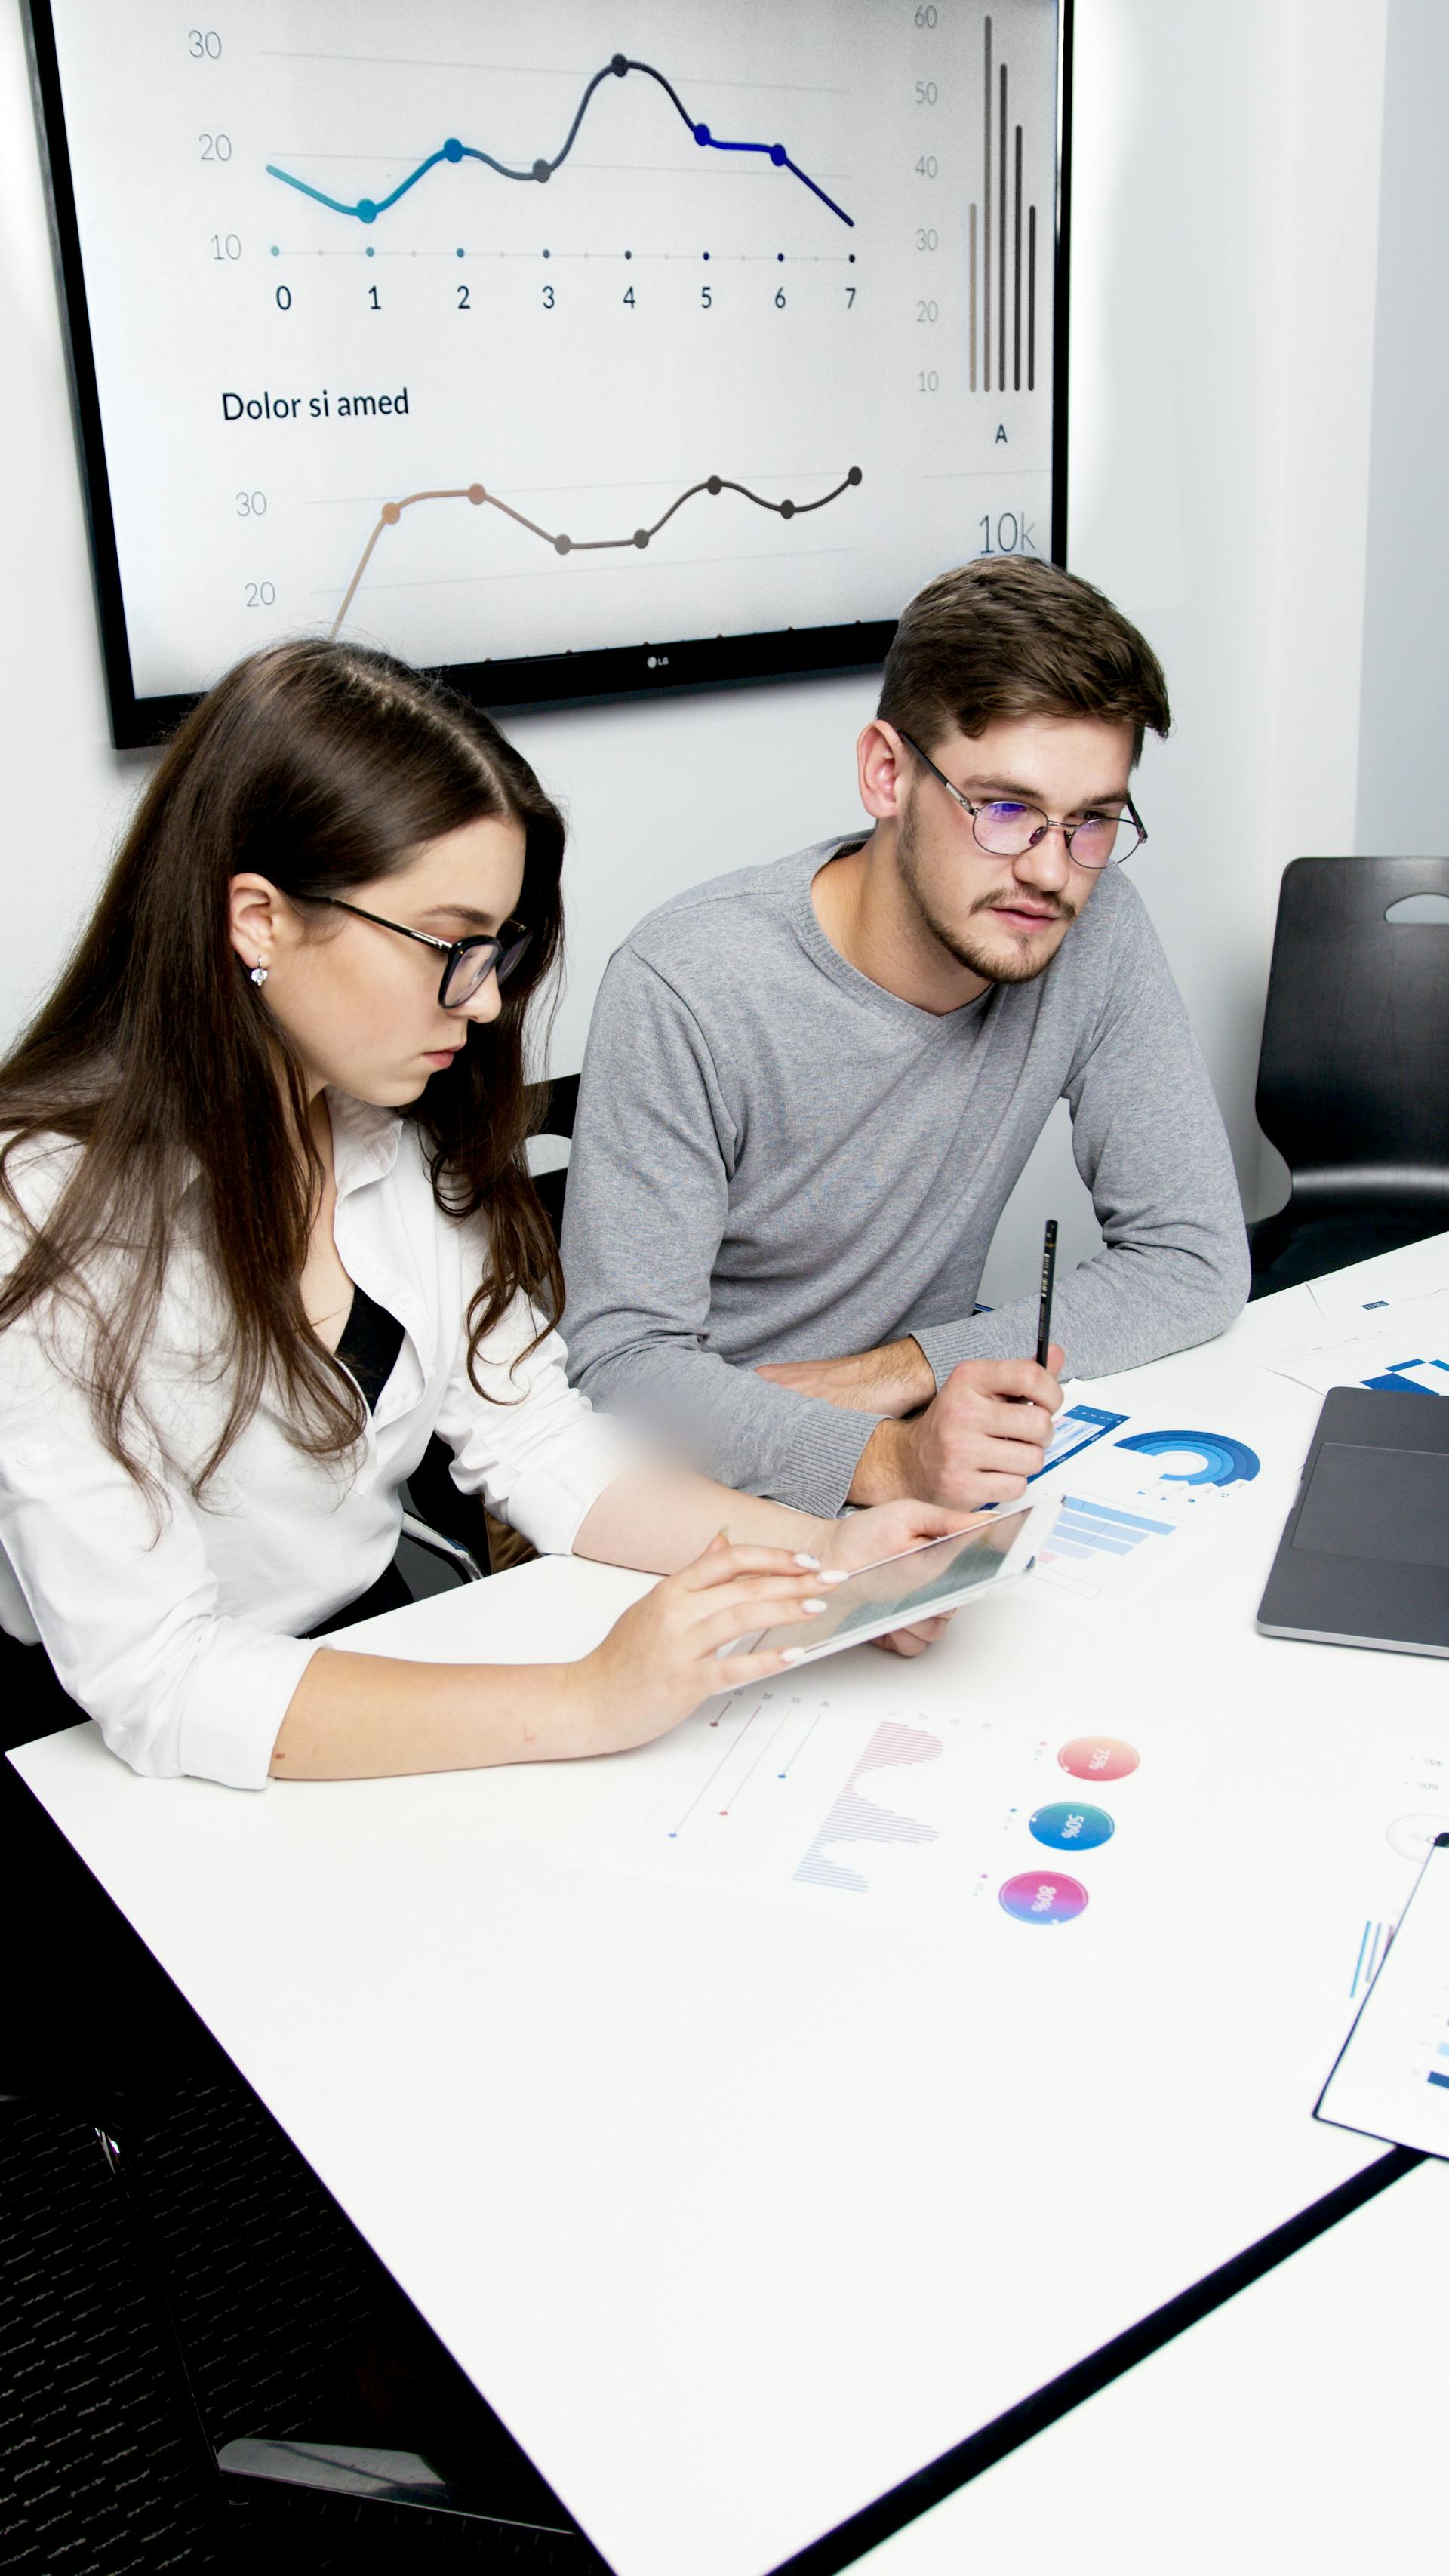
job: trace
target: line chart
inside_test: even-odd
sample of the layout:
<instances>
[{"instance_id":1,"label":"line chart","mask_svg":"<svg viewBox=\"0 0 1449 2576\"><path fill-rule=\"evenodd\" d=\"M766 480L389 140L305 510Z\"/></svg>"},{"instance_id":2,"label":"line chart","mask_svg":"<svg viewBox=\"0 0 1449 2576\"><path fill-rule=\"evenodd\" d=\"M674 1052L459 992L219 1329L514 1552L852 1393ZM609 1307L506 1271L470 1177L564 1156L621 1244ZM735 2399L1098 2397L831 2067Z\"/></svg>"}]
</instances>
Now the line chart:
<instances>
[{"instance_id":1,"label":"line chart","mask_svg":"<svg viewBox=\"0 0 1449 2576\"><path fill-rule=\"evenodd\" d=\"M717 498L727 491L787 521L825 507L862 482L862 468L853 465L835 487L811 501L772 501L733 479L713 474L685 488L653 523L621 536L581 539L546 529L476 481L468 486L422 490L383 504L328 632L331 639L338 637L379 540L388 529L397 525L405 511L423 502L465 500L475 507L491 507L564 556L573 553L644 549L685 504L702 494Z\"/></svg>"},{"instance_id":2,"label":"line chart","mask_svg":"<svg viewBox=\"0 0 1449 2576\"><path fill-rule=\"evenodd\" d=\"M545 184L568 158L595 93L606 80L638 72L662 89L700 149L764 156L773 166L787 171L851 229L855 220L793 159L783 143L720 138L708 125L693 118L668 78L653 65L618 53L588 81L562 146L552 158L537 158L527 167L512 167L480 148L451 137L419 163L395 188L381 198L362 197L350 203L330 195L275 164L266 163L267 174L334 212L371 225L440 164L475 160L507 180Z\"/></svg>"}]
</instances>

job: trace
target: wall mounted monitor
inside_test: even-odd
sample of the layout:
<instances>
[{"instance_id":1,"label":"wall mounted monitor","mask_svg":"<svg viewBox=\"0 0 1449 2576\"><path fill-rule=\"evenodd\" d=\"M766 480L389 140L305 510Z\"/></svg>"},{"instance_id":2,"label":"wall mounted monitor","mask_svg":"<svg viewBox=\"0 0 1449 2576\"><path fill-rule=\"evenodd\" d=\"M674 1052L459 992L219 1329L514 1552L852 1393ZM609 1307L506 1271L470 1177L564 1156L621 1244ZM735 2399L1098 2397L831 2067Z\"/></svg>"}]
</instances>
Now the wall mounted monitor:
<instances>
[{"instance_id":1,"label":"wall mounted monitor","mask_svg":"<svg viewBox=\"0 0 1449 2576\"><path fill-rule=\"evenodd\" d=\"M1068 0L621 0L532 0L153 0L30 0L34 76L48 162L116 743L150 741L234 659L271 638L311 631L380 643L496 707L862 665L881 659L901 603L938 569L985 551L1062 557Z\"/></svg>"}]
</instances>

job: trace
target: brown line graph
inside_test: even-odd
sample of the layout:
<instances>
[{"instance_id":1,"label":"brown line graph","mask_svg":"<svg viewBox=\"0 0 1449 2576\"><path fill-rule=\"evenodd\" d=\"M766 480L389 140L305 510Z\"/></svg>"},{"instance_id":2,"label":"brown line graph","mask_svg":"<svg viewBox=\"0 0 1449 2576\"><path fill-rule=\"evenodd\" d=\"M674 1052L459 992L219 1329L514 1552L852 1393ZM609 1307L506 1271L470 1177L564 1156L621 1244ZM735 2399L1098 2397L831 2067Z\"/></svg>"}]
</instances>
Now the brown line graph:
<instances>
[{"instance_id":1,"label":"brown line graph","mask_svg":"<svg viewBox=\"0 0 1449 2576\"><path fill-rule=\"evenodd\" d=\"M811 501L769 500L738 481L717 475L707 476L683 490L653 523L622 536L580 539L563 532L550 531L487 489L483 483L423 490L384 504L349 581L328 635L334 640L343 626L377 544L387 530L397 525L405 511L425 502L465 500L475 507L491 507L561 554L628 549L643 550L685 504L702 494L714 497L733 492L757 507L789 520L823 508L863 481L862 469L853 465L837 485Z\"/></svg>"}]
</instances>

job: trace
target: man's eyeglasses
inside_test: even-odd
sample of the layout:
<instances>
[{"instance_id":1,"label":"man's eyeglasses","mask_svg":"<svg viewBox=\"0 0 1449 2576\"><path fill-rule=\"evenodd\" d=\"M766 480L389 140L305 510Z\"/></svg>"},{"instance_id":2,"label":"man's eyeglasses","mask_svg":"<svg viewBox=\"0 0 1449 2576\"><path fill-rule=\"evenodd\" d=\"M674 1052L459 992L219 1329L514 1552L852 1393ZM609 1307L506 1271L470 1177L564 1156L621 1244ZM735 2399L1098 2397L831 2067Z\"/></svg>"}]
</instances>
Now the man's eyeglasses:
<instances>
[{"instance_id":1,"label":"man's eyeglasses","mask_svg":"<svg viewBox=\"0 0 1449 2576\"><path fill-rule=\"evenodd\" d=\"M437 951L445 959L437 999L446 1010L463 1007L495 972L500 986L515 971L531 943L532 933L518 922L506 922L499 936L475 936L450 943L401 925L338 898L318 896L312 899L396 932Z\"/></svg>"},{"instance_id":2,"label":"man's eyeglasses","mask_svg":"<svg viewBox=\"0 0 1449 2576\"><path fill-rule=\"evenodd\" d=\"M907 733L900 737L970 818L976 843L993 855L1016 858L1036 847L1051 830L1060 830L1068 853L1077 865L1090 869L1122 864L1146 841L1147 831L1129 797L1121 809L1085 815L1073 824L1054 824L1040 808L1012 799L997 799L977 806L964 795Z\"/></svg>"}]
</instances>

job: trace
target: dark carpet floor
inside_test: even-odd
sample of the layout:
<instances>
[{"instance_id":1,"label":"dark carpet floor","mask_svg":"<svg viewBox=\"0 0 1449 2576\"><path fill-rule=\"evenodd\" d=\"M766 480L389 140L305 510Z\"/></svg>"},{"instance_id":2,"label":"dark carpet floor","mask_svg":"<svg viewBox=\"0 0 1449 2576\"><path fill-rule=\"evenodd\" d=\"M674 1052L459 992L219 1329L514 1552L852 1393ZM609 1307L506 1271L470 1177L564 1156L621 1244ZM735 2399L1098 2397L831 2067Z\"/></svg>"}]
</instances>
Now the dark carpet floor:
<instances>
[{"instance_id":1,"label":"dark carpet floor","mask_svg":"<svg viewBox=\"0 0 1449 2576\"><path fill-rule=\"evenodd\" d=\"M220 2524L187 2450L125 2203L91 2128L46 2110L0 2100L0 2565L17 2576L152 2576L152 2571L338 2570L498 2569L545 2576L596 2576L604 2564L581 2538L552 2540L502 2527L293 2494L230 2507ZM129 2171L143 2176L170 2293L213 2443L244 2434L378 2442L423 2449L506 2512L536 2503L544 2519L565 2519L522 2456L406 2305L294 2150L243 2085L222 2079L185 2082L135 2145Z\"/></svg>"}]
</instances>

